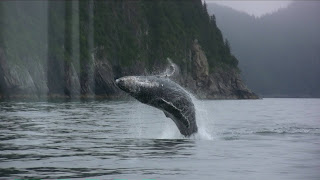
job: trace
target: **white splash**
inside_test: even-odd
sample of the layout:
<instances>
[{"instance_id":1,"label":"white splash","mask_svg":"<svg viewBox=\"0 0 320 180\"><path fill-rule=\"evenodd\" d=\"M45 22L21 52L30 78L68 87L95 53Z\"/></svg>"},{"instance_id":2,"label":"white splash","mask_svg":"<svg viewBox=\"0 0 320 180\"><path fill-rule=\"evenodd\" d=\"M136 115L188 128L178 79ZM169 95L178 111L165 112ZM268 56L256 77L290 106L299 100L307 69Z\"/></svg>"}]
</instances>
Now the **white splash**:
<instances>
[{"instance_id":1,"label":"white splash","mask_svg":"<svg viewBox=\"0 0 320 180\"><path fill-rule=\"evenodd\" d=\"M174 64L170 58L167 58L167 60L169 63L169 64L165 71L158 76L165 77L169 77L174 76L174 75L179 73L178 67L175 63Z\"/></svg>"},{"instance_id":2,"label":"white splash","mask_svg":"<svg viewBox=\"0 0 320 180\"><path fill-rule=\"evenodd\" d=\"M198 128L198 134L197 132L194 136L195 139L206 140L214 140L213 132L208 129L210 123L211 123L209 119L208 118L208 114L207 109L204 104L203 101L204 100L199 100L190 93L188 92L194 104L196 113L196 120Z\"/></svg>"},{"instance_id":3,"label":"white splash","mask_svg":"<svg viewBox=\"0 0 320 180\"><path fill-rule=\"evenodd\" d=\"M196 121L198 128L198 132L195 134L189 137L190 139L201 140L214 140L215 135L214 134L213 129L208 129L208 127L212 127L209 125L213 123L209 121L207 109L204 104L203 100L199 100L192 95L192 94L188 92L194 104L196 113ZM180 134L180 132L172 121L166 121L166 124L159 138L160 139L187 139L187 138Z\"/></svg>"}]
</instances>

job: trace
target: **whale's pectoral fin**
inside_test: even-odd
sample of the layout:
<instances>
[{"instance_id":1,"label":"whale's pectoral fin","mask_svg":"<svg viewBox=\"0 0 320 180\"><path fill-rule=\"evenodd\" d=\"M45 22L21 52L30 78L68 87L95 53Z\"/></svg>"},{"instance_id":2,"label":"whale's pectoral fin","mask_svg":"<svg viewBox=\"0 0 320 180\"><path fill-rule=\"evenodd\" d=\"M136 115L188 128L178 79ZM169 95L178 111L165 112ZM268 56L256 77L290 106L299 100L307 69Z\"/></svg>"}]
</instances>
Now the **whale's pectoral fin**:
<instances>
[{"instance_id":1,"label":"whale's pectoral fin","mask_svg":"<svg viewBox=\"0 0 320 180\"><path fill-rule=\"evenodd\" d=\"M169 115L171 114L166 111L169 109L174 109L174 106L161 98L159 98L154 100L150 103L152 104L156 107L162 110L167 118L172 118L172 115Z\"/></svg>"},{"instance_id":2,"label":"whale's pectoral fin","mask_svg":"<svg viewBox=\"0 0 320 180\"><path fill-rule=\"evenodd\" d=\"M150 102L154 107L160 108L159 109L163 110L163 111L165 114L167 118L169 115L168 111L167 113L166 110L171 109L177 109L170 103L169 103L163 99L162 98L158 98L153 100Z\"/></svg>"},{"instance_id":3,"label":"whale's pectoral fin","mask_svg":"<svg viewBox=\"0 0 320 180\"><path fill-rule=\"evenodd\" d=\"M177 120L177 119L188 128L190 127L190 123L189 123L188 119L187 119L182 115L180 110L171 103L161 98L160 98L153 100L151 103L153 106L158 108L162 110L166 116L167 118L171 118L174 122L178 123Z\"/></svg>"}]
</instances>

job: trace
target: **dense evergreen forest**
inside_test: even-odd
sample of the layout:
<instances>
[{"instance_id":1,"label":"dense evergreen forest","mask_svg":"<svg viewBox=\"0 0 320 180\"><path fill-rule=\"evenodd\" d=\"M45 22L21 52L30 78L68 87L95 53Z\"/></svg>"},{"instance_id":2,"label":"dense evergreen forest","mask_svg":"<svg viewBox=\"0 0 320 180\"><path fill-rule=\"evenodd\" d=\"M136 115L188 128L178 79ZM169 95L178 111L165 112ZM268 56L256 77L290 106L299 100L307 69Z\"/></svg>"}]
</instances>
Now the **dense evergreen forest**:
<instances>
[{"instance_id":1,"label":"dense evergreen forest","mask_svg":"<svg viewBox=\"0 0 320 180\"><path fill-rule=\"evenodd\" d=\"M90 57L86 51L92 51L88 43L93 43L92 47L96 48L98 55L106 55L113 65L128 66L133 64L137 61L142 61L151 66L166 60L167 56L175 61L178 65L183 65L188 53L186 50L190 48L194 39L198 39L208 57L208 61L211 69L219 64L229 65L235 67L237 66L237 60L230 53L229 47L224 43L222 35L216 25L214 14L210 17L207 12L206 5L196 0L189 0L185 1L82 1L78 4L66 1L54 2L49 2L49 26L55 27L64 25L66 29L61 29L62 33L56 34L49 32L49 37L65 36L65 42L72 36L72 28L80 24L79 33L80 47L81 51L80 55L87 59ZM79 12L79 24L72 22L72 17L76 17ZM66 11L64 16L59 10ZM60 20L64 19L65 25ZM78 6L76 9L71 6Z\"/></svg>"}]
</instances>

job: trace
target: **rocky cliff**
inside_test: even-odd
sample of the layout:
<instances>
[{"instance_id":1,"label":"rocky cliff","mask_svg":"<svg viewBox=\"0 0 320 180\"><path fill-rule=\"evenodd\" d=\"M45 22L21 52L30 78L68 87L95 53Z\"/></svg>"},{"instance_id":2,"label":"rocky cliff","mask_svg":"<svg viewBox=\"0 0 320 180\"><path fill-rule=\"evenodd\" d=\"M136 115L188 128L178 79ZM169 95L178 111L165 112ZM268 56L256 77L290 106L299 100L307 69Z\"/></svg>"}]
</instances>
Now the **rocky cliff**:
<instances>
[{"instance_id":1,"label":"rocky cliff","mask_svg":"<svg viewBox=\"0 0 320 180\"><path fill-rule=\"evenodd\" d=\"M191 74L181 74L173 80L177 81L185 87L199 98L204 99L257 99L258 97L256 94L249 90L243 82L240 77L240 73L238 69L226 67L221 67L213 69L211 73L209 73L209 68L206 56L200 45L196 39L193 44L192 51L192 57L191 59L193 67Z\"/></svg>"},{"instance_id":2,"label":"rocky cliff","mask_svg":"<svg viewBox=\"0 0 320 180\"><path fill-rule=\"evenodd\" d=\"M0 17L0 23L6 24L0 30L0 93L2 97L44 97L48 96L71 97L98 97L117 97L123 95L114 83L114 79L128 75L153 75L163 73L168 63L167 58L171 59L177 66L180 72L171 78L200 98L215 99L239 99L258 98L243 83L240 78L236 58L231 54L229 45L224 42L221 32L216 26L214 17L209 17L205 7L200 0L190 1L160 1L154 2L138 1L46 1L40 2L34 1L32 6L23 2L9 2L4 4L0 2L4 15Z\"/></svg>"}]
</instances>

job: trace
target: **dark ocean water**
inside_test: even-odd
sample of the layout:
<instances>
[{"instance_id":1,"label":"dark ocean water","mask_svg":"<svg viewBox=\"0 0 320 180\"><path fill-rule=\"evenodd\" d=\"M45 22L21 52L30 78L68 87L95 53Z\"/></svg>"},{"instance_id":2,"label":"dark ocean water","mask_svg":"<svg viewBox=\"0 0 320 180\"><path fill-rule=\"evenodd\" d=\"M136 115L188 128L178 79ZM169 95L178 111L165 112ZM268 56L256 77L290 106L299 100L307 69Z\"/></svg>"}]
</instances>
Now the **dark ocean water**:
<instances>
[{"instance_id":1,"label":"dark ocean water","mask_svg":"<svg viewBox=\"0 0 320 180\"><path fill-rule=\"evenodd\" d=\"M166 118L163 112L135 101L98 101L20 102L14 101L0 102L0 179L25 179L30 178L53 179L124 179L133 180L152 179L156 180L165 179L181 179L185 180L204 179L271 180L299 180L303 179L314 180L320 179L320 99L265 99L257 100L196 101L197 113L197 121L199 128L199 133L190 138L183 138L171 119Z\"/></svg>"}]
</instances>

